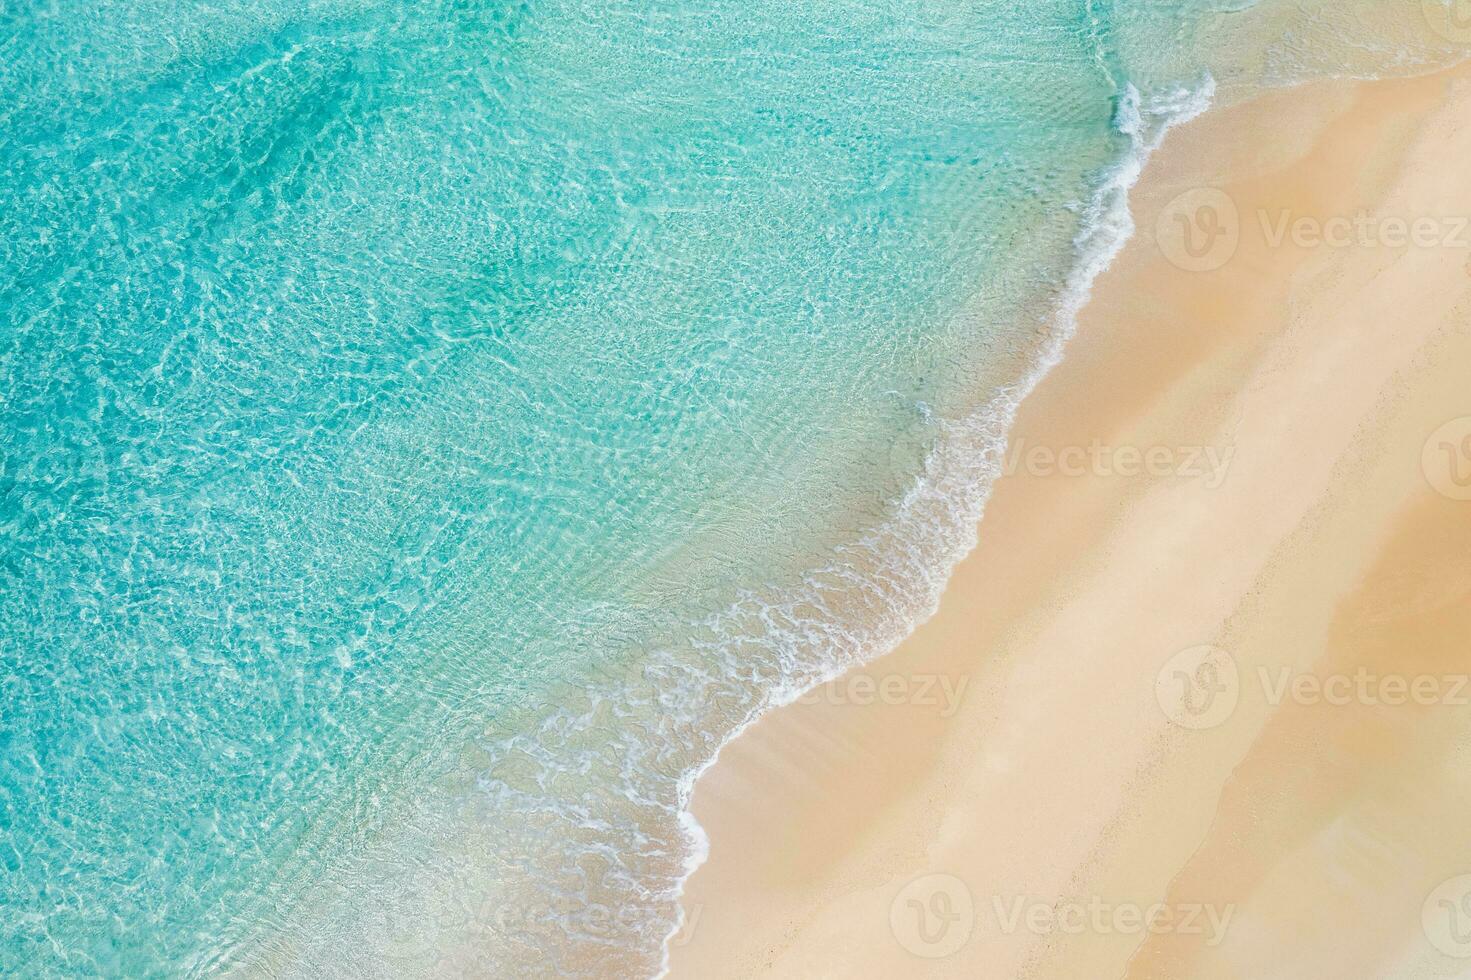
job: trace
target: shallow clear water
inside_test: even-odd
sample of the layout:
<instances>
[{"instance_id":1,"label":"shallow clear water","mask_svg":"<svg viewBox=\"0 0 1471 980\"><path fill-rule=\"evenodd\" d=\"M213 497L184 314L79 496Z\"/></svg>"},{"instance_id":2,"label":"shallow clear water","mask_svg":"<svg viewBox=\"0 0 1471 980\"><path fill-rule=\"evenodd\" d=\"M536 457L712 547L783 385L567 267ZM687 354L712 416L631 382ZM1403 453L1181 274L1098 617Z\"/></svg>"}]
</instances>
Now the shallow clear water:
<instances>
[{"instance_id":1,"label":"shallow clear water","mask_svg":"<svg viewBox=\"0 0 1471 980\"><path fill-rule=\"evenodd\" d=\"M691 773L746 719L834 669L882 651L923 615L970 535L1014 400L1054 348L1069 307L1128 227L1120 196L1133 160L1216 80L1223 97L1312 73L1411 69L1447 56L1413 25L1355 40L1384 8L1226 3L983 2L653 3L227 3L57 2L0 11L0 805L0 974L150 976L238 971L357 976L654 974L698 836L679 816Z\"/></svg>"}]
</instances>

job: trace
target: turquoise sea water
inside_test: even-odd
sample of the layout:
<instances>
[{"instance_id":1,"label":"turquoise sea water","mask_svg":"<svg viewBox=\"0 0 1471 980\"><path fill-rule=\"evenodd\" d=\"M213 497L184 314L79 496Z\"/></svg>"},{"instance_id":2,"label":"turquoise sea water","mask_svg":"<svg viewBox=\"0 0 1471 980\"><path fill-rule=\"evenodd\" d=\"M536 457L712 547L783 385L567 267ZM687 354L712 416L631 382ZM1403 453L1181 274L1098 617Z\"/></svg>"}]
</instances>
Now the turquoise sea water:
<instances>
[{"instance_id":1,"label":"turquoise sea water","mask_svg":"<svg viewBox=\"0 0 1471 980\"><path fill-rule=\"evenodd\" d=\"M417 4L54 0L0 8L0 976L330 975L653 975L676 917L674 894L702 844L682 808L692 775L742 723L836 669L882 652L929 610L949 568L968 546L1012 406L1051 356L1089 282L1129 230L1123 196L1142 156L1172 121L1257 87L1323 73L1413 70L1449 56L1413 15L1420 7L1180 2L822 0L811 4L432 0Z\"/></svg>"}]
</instances>

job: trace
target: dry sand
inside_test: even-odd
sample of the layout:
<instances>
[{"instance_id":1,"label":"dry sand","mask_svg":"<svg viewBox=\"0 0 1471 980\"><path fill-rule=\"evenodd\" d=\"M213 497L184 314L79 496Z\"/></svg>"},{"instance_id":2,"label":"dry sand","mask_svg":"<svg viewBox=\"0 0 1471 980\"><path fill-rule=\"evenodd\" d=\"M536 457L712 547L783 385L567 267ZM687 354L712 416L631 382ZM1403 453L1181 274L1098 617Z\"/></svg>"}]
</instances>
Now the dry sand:
<instances>
[{"instance_id":1,"label":"dry sand","mask_svg":"<svg viewBox=\"0 0 1471 980\"><path fill-rule=\"evenodd\" d=\"M974 553L958 570L936 617L856 680L851 676L753 726L699 781L692 805L711 838L711 855L686 890L687 927L672 949L672 977L1265 978L1451 977L1471 974L1470 880L1441 885L1471 868L1471 695L1455 678L1471 670L1471 500L1471 428L1442 425L1471 415L1471 235L1454 220L1421 223L1420 243L1400 247L1395 226L1327 224L1337 245L1314 243L1312 224L1360 213L1408 220L1471 215L1471 70L1409 80L1318 83L1211 113L1171 133L1133 195L1140 231L1099 283L1065 359L1025 405L1015 431L1019 467L998 483ZM1237 230L1197 262L1181 249L1182 216L1198 235L1212 215ZM1310 222L1277 242L1283 211Z\"/></svg>"}]
</instances>

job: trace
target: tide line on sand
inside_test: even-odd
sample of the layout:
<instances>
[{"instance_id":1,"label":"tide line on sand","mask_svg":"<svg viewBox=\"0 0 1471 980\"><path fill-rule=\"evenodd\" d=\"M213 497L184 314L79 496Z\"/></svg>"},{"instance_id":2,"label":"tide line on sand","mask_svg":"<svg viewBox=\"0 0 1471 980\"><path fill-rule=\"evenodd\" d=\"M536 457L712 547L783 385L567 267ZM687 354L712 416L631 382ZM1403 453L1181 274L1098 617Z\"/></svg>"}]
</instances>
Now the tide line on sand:
<instances>
[{"instance_id":1,"label":"tide line on sand","mask_svg":"<svg viewBox=\"0 0 1471 980\"><path fill-rule=\"evenodd\" d=\"M1013 437L1052 452L1101 445L1117 463L1211 448L1230 464L1221 481L1196 478L1186 466L1092 466L1066 473L1037 456L997 482L974 553L956 570L937 615L889 655L753 725L698 782L691 805L710 840L709 861L686 883L686 928L671 942L671 976L901 976L1117 976L1350 975L1452 977L1461 965L1424 910L1427 897L1471 867L1471 844L1419 829L1452 825L1471 798L1464 755L1469 718L1446 703L1361 696L1325 701L1259 678L1441 677L1467 669L1457 638L1471 633L1471 520L1430 443L1467 416L1469 256L1452 242L1365 240L1334 248L1320 236L1272 236L1270 214L1320 223L1365 211L1389 222L1471 214L1460 165L1471 148L1471 69L1412 79L1319 82L1204 115L1177 130L1150 162L1132 196L1141 229L1097 282L1068 353L1020 410ZM1171 663L1191 679L1208 663L1227 710L1199 717L1170 700ZM1170 237L1181 215L1201 232L1207 203L1229 234L1219 249ZM922 678L946 678L958 704L920 696ZM1133 914L1169 908L1173 928Z\"/></svg>"}]
</instances>

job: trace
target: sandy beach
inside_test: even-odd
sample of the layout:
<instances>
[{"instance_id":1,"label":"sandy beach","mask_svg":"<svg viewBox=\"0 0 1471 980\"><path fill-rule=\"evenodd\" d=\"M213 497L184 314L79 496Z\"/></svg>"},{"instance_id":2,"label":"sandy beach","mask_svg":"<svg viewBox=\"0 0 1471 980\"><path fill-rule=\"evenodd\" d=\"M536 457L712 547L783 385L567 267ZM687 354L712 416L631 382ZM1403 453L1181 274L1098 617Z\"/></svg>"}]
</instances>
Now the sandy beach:
<instances>
[{"instance_id":1,"label":"sandy beach","mask_svg":"<svg viewBox=\"0 0 1471 980\"><path fill-rule=\"evenodd\" d=\"M692 808L710 837L710 857L686 888L687 925L670 952L672 977L1243 978L1457 977L1471 974L1470 839L1446 832L1471 811L1471 481L1471 235L1462 216L1471 215L1471 69L1406 80L1321 82L1211 112L1171 133L1132 195L1139 231L1097 286L1065 358L1024 406L975 551L957 571L937 615L891 655L758 722L698 782Z\"/></svg>"}]
</instances>

